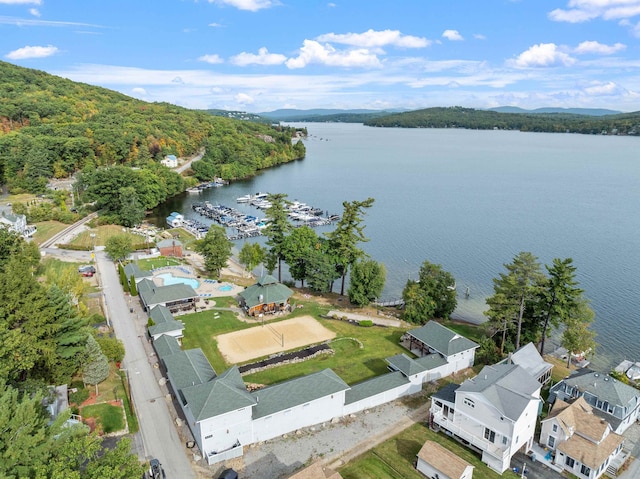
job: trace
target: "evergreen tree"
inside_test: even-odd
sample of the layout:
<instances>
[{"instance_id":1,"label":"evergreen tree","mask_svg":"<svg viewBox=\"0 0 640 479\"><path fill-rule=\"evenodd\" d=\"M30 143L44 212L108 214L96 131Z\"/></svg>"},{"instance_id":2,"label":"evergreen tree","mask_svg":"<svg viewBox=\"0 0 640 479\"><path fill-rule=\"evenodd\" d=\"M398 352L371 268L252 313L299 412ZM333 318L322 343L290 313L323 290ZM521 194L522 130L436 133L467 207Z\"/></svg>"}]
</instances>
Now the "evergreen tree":
<instances>
[{"instance_id":1,"label":"evergreen tree","mask_svg":"<svg viewBox=\"0 0 640 479\"><path fill-rule=\"evenodd\" d=\"M289 271L293 279L301 282L301 287L304 287L304 282L307 275L307 267L308 259L314 251L320 248L320 241L314 230L310 227L306 225L298 228L294 228L290 234L286 237L282 247L283 256L289 267Z\"/></svg>"},{"instance_id":2,"label":"evergreen tree","mask_svg":"<svg viewBox=\"0 0 640 479\"><path fill-rule=\"evenodd\" d=\"M132 274L130 278L130 280L128 284L130 284L130 292L131 296L135 296L134 297L138 295L136 282L135 279L134 275Z\"/></svg>"},{"instance_id":3,"label":"evergreen tree","mask_svg":"<svg viewBox=\"0 0 640 479\"><path fill-rule=\"evenodd\" d=\"M196 246L196 250L203 255L206 269L215 276L219 277L221 270L227 263L231 255L232 244L227 238L224 228L216 225L212 225L203 239L198 242Z\"/></svg>"},{"instance_id":4,"label":"evergreen tree","mask_svg":"<svg viewBox=\"0 0 640 479\"><path fill-rule=\"evenodd\" d=\"M122 287L125 292L129 292L129 286L124 268L121 262L118 262L118 267L120 282Z\"/></svg>"},{"instance_id":5,"label":"evergreen tree","mask_svg":"<svg viewBox=\"0 0 640 479\"><path fill-rule=\"evenodd\" d=\"M266 212L267 225L264 229L264 235L268 238L266 243L270 248L270 252L273 258L277 259L278 275L278 281L282 281L281 274L281 262L284 258L284 246L286 237L291 230L292 226L288 219L286 210L287 198L287 194L268 194L267 199L271 205Z\"/></svg>"},{"instance_id":6,"label":"evergreen tree","mask_svg":"<svg viewBox=\"0 0 640 479\"><path fill-rule=\"evenodd\" d=\"M109 364L107 359L93 335L89 335L86 344L86 362L83 371L83 380L86 384L95 385L96 387L96 395L98 392L98 384L104 381L109 375Z\"/></svg>"},{"instance_id":7,"label":"evergreen tree","mask_svg":"<svg viewBox=\"0 0 640 479\"><path fill-rule=\"evenodd\" d=\"M424 260L420 270L418 281L408 280L403 293L403 298L405 302L405 308L404 317L409 321L423 324L433 318L439 318L448 319L457 306L455 279L449 272L443 270L442 265L436 265Z\"/></svg>"},{"instance_id":8,"label":"evergreen tree","mask_svg":"<svg viewBox=\"0 0 640 479\"><path fill-rule=\"evenodd\" d=\"M327 234L330 244L330 248L335 262L336 268L341 278L341 287L340 294L344 296L345 281L349 268L355 261L365 256L364 252L357 247L358 243L369 241L364 235L363 215L365 208L370 208L374 202L374 198L369 198L363 201L343 202L343 214L336 226L335 230Z\"/></svg>"}]
</instances>

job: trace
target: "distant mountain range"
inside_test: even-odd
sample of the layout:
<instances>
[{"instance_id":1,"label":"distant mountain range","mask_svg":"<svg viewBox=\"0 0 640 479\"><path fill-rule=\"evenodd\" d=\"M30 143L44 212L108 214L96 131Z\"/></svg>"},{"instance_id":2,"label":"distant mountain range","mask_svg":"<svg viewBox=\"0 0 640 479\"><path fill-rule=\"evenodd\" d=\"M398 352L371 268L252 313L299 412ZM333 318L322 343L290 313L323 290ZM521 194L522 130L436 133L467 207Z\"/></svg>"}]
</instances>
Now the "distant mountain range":
<instances>
[{"instance_id":1,"label":"distant mountain range","mask_svg":"<svg viewBox=\"0 0 640 479\"><path fill-rule=\"evenodd\" d=\"M541 114L550 114L557 113L578 115L597 116L613 115L623 113L623 112L615 110L604 109L570 108L566 108L546 107L528 110L519 107L507 106L503 106L501 107L491 108L487 110L505 113Z\"/></svg>"}]
</instances>

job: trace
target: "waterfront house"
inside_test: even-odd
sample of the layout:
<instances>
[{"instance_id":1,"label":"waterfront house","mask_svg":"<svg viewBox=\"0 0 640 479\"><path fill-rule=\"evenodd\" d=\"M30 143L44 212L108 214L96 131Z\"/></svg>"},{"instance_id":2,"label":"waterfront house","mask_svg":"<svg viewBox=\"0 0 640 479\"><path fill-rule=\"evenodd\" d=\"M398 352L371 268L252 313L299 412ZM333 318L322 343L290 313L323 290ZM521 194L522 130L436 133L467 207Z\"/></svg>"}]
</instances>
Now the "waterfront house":
<instances>
[{"instance_id":1,"label":"waterfront house","mask_svg":"<svg viewBox=\"0 0 640 479\"><path fill-rule=\"evenodd\" d=\"M174 337L180 343L183 336L183 331L185 328L183 321L175 320L169 309L161 305L157 305L151 309L149 316L154 324L149 326L148 329L149 336L155 340L159 338L162 335L166 335Z\"/></svg>"},{"instance_id":2,"label":"waterfront house","mask_svg":"<svg viewBox=\"0 0 640 479\"><path fill-rule=\"evenodd\" d=\"M519 365L544 386L546 384L551 380L551 376L553 365L545 361L539 353L534 344L530 342L511 354L504 360L501 362Z\"/></svg>"},{"instance_id":3,"label":"waterfront house","mask_svg":"<svg viewBox=\"0 0 640 479\"><path fill-rule=\"evenodd\" d=\"M514 364L497 364L484 367L476 377L466 380L460 385L450 384L441 389L432 396L429 425L432 429L444 431L458 439L469 447L481 453L483 462L500 474L509 468L512 456L519 451L528 452L532 447L537 417L541 407L540 391L542 385L521 367Z\"/></svg>"},{"instance_id":4,"label":"waterfront house","mask_svg":"<svg viewBox=\"0 0 640 479\"><path fill-rule=\"evenodd\" d=\"M552 409L546 419L542 420L541 424L540 445L555 452L554 463L570 473L582 478L597 479L605 473L608 467L614 468L611 472L617 471L616 459L622 453L623 437L613 432L608 422L593 413L593 408L585 401L584 397L580 397L570 404L557 398Z\"/></svg>"},{"instance_id":5,"label":"waterfront house","mask_svg":"<svg viewBox=\"0 0 640 479\"><path fill-rule=\"evenodd\" d=\"M166 155L165 158L161 160L161 164L169 168L176 168L178 165L178 160L176 156L174 155Z\"/></svg>"},{"instance_id":6,"label":"waterfront house","mask_svg":"<svg viewBox=\"0 0 640 479\"><path fill-rule=\"evenodd\" d=\"M183 244L179 240L175 239L165 239L160 241L156 244L161 256L170 257L183 257Z\"/></svg>"},{"instance_id":7,"label":"waterfront house","mask_svg":"<svg viewBox=\"0 0 640 479\"><path fill-rule=\"evenodd\" d=\"M444 447L433 441L426 441L418 453L417 458L416 469L428 478L451 479L472 479L474 467Z\"/></svg>"},{"instance_id":8,"label":"waterfront house","mask_svg":"<svg viewBox=\"0 0 640 479\"><path fill-rule=\"evenodd\" d=\"M640 412L640 391L615 379L608 375L584 369L577 372L554 385L550 388L549 402L553 403L557 399L567 402L571 402L575 399L581 397L593 408L593 412L607 421L615 433L621 434L638 419Z\"/></svg>"},{"instance_id":9,"label":"waterfront house","mask_svg":"<svg viewBox=\"0 0 640 479\"><path fill-rule=\"evenodd\" d=\"M182 226L184 222L184 215L181 214L177 212L173 212L166 218L167 226L170 228L178 228Z\"/></svg>"},{"instance_id":10,"label":"waterfront house","mask_svg":"<svg viewBox=\"0 0 640 479\"><path fill-rule=\"evenodd\" d=\"M179 283L165 286L157 286L151 279L145 278L137 284L139 295L146 311L149 312L156 306L161 305L166 307L174 314L181 311L187 311L193 309L197 300L199 299L198 294L192 287L183 283Z\"/></svg>"},{"instance_id":11,"label":"waterfront house","mask_svg":"<svg viewBox=\"0 0 640 479\"><path fill-rule=\"evenodd\" d=\"M443 377L448 375L473 366L475 358L475 351L480 345L458 334L435 321L431 320L422 327L407 331L400 341L409 351L420 357L426 357L435 355L433 360L438 357L446 361L446 367L442 368L440 372Z\"/></svg>"},{"instance_id":12,"label":"waterfront house","mask_svg":"<svg viewBox=\"0 0 640 479\"><path fill-rule=\"evenodd\" d=\"M290 311L290 305L289 300L293 293L291 289L280 283L272 275L264 275L258 279L257 283L248 287L239 294L240 301L240 305L246 313L251 316L258 316L264 314L273 314L279 312Z\"/></svg>"}]
</instances>

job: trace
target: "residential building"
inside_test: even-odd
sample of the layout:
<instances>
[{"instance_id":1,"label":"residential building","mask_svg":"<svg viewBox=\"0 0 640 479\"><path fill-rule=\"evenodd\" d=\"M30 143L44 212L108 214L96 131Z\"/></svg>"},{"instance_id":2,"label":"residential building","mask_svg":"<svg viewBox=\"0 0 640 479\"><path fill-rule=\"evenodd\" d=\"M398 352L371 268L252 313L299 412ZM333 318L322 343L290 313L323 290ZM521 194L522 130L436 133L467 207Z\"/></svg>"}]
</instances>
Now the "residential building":
<instances>
[{"instance_id":1,"label":"residential building","mask_svg":"<svg viewBox=\"0 0 640 479\"><path fill-rule=\"evenodd\" d=\"M426 441L417 455L416 469L422 473L428 478L449 479L472 479L474 467L444 447L433 441Z\"/></svg>"},{"instance_id":2,"label":"residential building","mask_svg":"<svg viewBox=\"0 0 640 479\"><path fill-rule=\"evenodd\" d=\"M161 164L169 168L176 168L178 165L178 160L176 156L174 155L166 155L165 158L161 160Z\"/></svg>"},{"instance_id":3,"label":"residential building","mask_svg":"<svg viewBox=\"0 0 640 479\"><path fill-rule=\"evenodd\" d=\"M557 398L568 403L581 396L593 408L593 412L607 421L615 433L621 434L638 419L640 412L640 391L615 379L608 375L583 369L554 385L550 390L549 400L552 404Z\"/></svg>"},{"instance_id":4,"label":"residential building","mask_svg":"<svg viewBox=\"0 0 640 479\"><path fill-rule=\"evenodd\" d=\"M151 309L149 315L154 324L149 326L148 329L149 336L156 340L162 335L168 335L174 337L180 343L183 336L183 331L185 327L183 322L175 319L168 308L161 305L157 305Z\"/></svg>"},{"instance_id":5,"label":"residential building","mask_svg":"<svg viewBox=\"0 0 640 479\"><path fill-rule=\"evenodd\" d=\"M523 346L513 353L506 359L501 362L516 364L520 366L528 372L533 377L540 382L543 386L551 380L551 376L553 365L545 361L539 353L534 344L531 342Z\"/></svg>"},{"instance_id":6,"label":"residential building","mask_svg":"<svg viewBox=\"0 0 640 479\"><path fill-rule=\"evenodd\" d=\"M447 367L442 370L443 377L456 372L473 366L475 358L475 351L480 345L458 334L435 321L431 320L422 327L408 331L401 339L401 343L410 351L417 356L422 357L434 355L443 359L446 361Z\"/></svg>"},{"instance_id":7,"label":"residential building","mask_svg":"<svg viewBox=\"0 0 640 479\"><path fill-rule=\"evenodd\" d=\"M291 289L280 283L272 275L264 275L258 279L257 283L248 287L239 293L240 301L240 305L249 316L258 316L262 314L272 314L283 311L288 311L290 308L289 300L293 293Z\"/></svg>"},{"instance_id":8,"label":"residential building","mask_svg":"<svg viewBox=\"0 0 640 479\"><path fill-rule=\"evenodd\" d=\"M527 373L522 367L514 364L497 364L484 367L476 377L466 380L461 385L449 384L433 395L430 413L430 425L433 429L446 431L467 445L482 454L482 461L500 474L509 468L512 456L518 451L529 451L532 447L537 417L541 408L540 390L542 385Z\"/></svg>"},{"instance_id":9,"label":"residential building","mask_svg":"<svg viewBox=\"0 0 640 479\"><path fill-rule=\"evenodd\" d=\"M141 281L146 278L151 278L153 275L153 273L149 271L142 271L136 263L129 263L124 266L124 270L127 280L131 280L132 275L136 284L137 285Z\"/></svg>"},{"instance_id":10,"label":"residential building","mask_svg":"<svg viewBox=\"0 0 640 479\"><path fill-rule=\"evenodd\" d=\"M5 213L4 210L0 216L0 227L5 228L20 235L26 239L32 237L37 230L36 226L27 224L26 216L22 214L19 215L10 213Z\"/></svg>"},{"instance_id":11,"label":"residential building","mask_svg":"<svg viewBox=\"0 0 640 479\"><path fill-rule=\"evenodd\" d=\"M178 283L165 286L157 286L151 279L145 278L137 284L139 295L143 303L145 309L148 313L156 306L161 305L166 307L174 314L181 311L187 311L193 309L198 298L198 293L190 286L183 283Z\"/></svg>"},{"instance_id":12,"label":"residential building","mask_svg":"<svg viewBox=\"0 0 640 479\"><path fill-rule=\"evenodd\" d=\"M555 451L554 463L569 472L581 478L596 479L602 476L610 465L615 469L616 458L621 454L623 446L623 437L613 432L611 426L603 419L593 413L593 409L582 396L570 404L559 399L556 400L547 418L542 421L540 440L541 445Z\"/></svg>"},{"instance_id":13,"label":"residential building","mask_svg":"<svg viewBox=\"0 0 640 479\"><path fill-rule=\"evenodd\" d=\"M177 212L173 212L166 218L167 226L170 228L177 228L181 227L184 223L184 215L181 214Z\"/></svg>"},{"instance_id":14,"label":"residential building","mask_svg":"<svg viewBox=\"0 0 640 479\"><path fill-rule=\"evenodd\" d=\"M176 239L165 239L160 241L156 244L161 256L172 257L183 257L183 243Z\"/></svg>"}]
</instances>

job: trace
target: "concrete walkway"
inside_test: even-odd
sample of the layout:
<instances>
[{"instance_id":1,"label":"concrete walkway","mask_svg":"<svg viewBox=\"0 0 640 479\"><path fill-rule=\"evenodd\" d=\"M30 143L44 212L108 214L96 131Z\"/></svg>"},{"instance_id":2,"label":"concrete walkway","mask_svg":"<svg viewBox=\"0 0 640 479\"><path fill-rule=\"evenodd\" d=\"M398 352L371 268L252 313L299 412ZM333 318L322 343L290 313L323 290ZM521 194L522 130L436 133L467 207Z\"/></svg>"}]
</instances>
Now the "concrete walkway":
<instances>
[{"instance_id":1,"label":"concrete walkway","mask_svg":"<svg viewBox=\"0 0 640 479\"><path fill-rule=\"evenodd\" d=\"M336 316L340 318L345 317L350 320L360 321L367 320L371 321L375 324L381 326L394 327L398 327L398 328L403 326L403 322L397 319L385 318L373 315L361 314L354 313L337 310L332 310L328 312L328 317Z\"/></svg>"}]
</instances>

